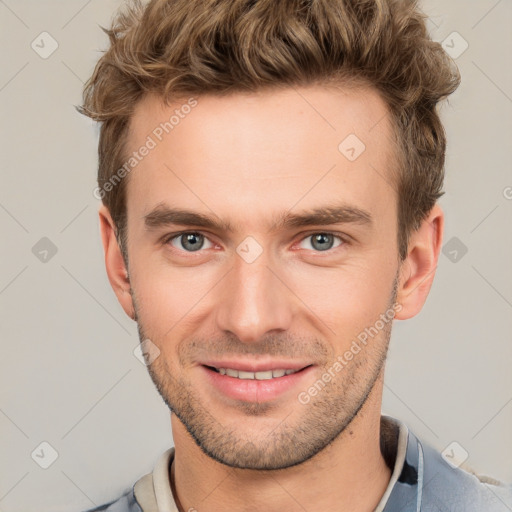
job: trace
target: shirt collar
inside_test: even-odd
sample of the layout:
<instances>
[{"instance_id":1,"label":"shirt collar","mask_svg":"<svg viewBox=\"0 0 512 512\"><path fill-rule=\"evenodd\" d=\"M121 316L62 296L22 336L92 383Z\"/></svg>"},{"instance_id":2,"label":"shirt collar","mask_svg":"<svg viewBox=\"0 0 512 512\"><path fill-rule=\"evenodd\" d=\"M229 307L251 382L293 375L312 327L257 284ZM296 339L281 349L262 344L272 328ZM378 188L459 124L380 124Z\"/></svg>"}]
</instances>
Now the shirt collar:
<instances>
[{"instance_id":1,"label":"shirt collar","mask_svg":"<svg viewBox=\"0 0 512 512\"><path fill-rule=\"evenodd\" d=\"M388 418L398 424L400 429L397 458L397 463L387 490L389 494L382 512L394 512L398 510L402 512L420 512L421 507L423 483L424 471L424 462L423 449L421 444L414 434L408 430L404 423ZM400 463L399 459L400 450L405 448L404 458ZM399 473L395 481L392 477Z\"/></svg>"}]
</instances>

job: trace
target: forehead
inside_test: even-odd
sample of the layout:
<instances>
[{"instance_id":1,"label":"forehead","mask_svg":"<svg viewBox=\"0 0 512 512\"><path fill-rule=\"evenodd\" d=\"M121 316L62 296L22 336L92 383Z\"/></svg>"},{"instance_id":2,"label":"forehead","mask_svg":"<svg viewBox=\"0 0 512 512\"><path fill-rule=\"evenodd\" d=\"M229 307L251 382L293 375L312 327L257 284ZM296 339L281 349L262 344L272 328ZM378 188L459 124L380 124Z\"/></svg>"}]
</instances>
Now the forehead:
<instances>
[{"instance_id":1,"label":"forehead","mask_svg":"<svg viewBox=\"0 0 512 512\"><path fill-rule=\"evenodd\" d=\"M256 225L258 218L274 216L294 206L315 207L341 198L379 214L379 209L390 210L390 200L396 201L390 169L395 159L390 117L385 104L376 91L368 88L340 88L313 86L245 94L237 93L223 96L203 95L182 98L166 105L158 97L150 95L139 102L132 117L127 141L128 157L134 152L139 153L136 168L129 174L127 192L128 216L142 217L159 204L193 208L198 211L220 213ZM139 151L145 146L151 149Z\"/></svg>"}]
</instances>

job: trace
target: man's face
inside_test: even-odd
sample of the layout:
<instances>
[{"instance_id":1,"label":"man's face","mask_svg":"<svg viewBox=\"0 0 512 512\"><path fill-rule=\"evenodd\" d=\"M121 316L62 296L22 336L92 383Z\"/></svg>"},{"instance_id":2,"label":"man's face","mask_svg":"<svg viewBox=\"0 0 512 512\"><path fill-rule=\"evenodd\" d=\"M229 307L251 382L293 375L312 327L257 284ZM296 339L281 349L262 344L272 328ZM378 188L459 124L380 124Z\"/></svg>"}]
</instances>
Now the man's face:
<instances>
[{"instance_id":1,"label":"man's face","mask_svg":"<svg viewBox=\"0 0 512 512\"><path fill-rule=\"evenodd\" d=\"M346 428L381 377L391 326L379 316L393 310L398 264L397 235L397 197L390 178L393 161L390 121L384 103L374 91L311 87L242 95L197 97L197 107L181 109L186 100L164 107L156 97L146 97L135 109L128 145L131 153L152 139L156 144L130 174L127 190L127 228L130 283L141 339L149 339L161 352L149 368L152 379L168 405L206 454L229 466L262 469L282 468L303 462L322 450ZM179 109L180 121L167 133L157 128ZM190 215L170 216L171 209L200 215L213 221L206 226ZM356 353L353 342L372 326L372 334ZM334 213L334 218L308 218L323 211ZM282 370L295 371L283 377Z\"/></svg>"}]
</instances>

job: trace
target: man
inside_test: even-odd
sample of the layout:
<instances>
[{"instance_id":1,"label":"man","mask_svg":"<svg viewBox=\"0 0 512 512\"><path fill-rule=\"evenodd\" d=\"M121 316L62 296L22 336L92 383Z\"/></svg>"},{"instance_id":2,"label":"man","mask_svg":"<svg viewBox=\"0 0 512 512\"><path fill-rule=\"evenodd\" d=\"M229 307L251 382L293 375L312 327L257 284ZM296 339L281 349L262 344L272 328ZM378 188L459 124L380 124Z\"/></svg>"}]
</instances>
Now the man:
<instances>
[{"instance_id":1,"label":"man","mask_svg":"<svg viewBox=\"0 0 512 512\"><path fill-rule=\"evenodd\" d=\"M512 504L511 489L454 467L395 419L381 415L384 368L393 319L409 319L421 310L432 284L441 245L444 216L436 201L441 195L446 138L436 109L438 102L456 89L460 76L440 46L429 39L421 13L414 2L389 0L153 0L145 6L137 3L119 13L108 31L111 43L86 86L81 112L101 122L97 197L102 199L100 225L109 280L125 312L136 321L150 376L170 410L174 446L162 455L151 474L142 477L119 500L95 510L122 511L449 511L500 511Z\"/></svg>"}]
</instances>

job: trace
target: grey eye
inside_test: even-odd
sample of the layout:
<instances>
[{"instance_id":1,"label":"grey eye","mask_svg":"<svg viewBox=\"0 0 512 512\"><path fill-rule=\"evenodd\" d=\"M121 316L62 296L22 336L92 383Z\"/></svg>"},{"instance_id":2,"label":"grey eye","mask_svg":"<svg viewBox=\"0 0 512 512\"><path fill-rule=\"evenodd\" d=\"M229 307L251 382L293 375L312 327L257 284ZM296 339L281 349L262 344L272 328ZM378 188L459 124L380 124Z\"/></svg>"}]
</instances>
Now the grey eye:
<instances>
[{"instance_id":1,"label":"grey eye","mask_svg":"<svg viewBox=\"0 0 512 512\"><path fill-rule=\"evenodd\" d=\"M202 234L193 232L183 233L175 237L170 241L172 246L178 249L187 251L188 252L194 252L203 249L206 242L210 243L206 237ZM175 245L179 243L179 246Z\"/></svg>"},{"instance_id":2,"label":"grey eye","mask_svg":"<svg viewBox=\"0 0 512 512\"><path fill-rule=\"evenodd\" d=\"M344 241L341 238L333 234L327 233L316 233L305 238L301 243L311 241L310 245L314 251L326 251L338 246ZM337 238L339 242L336 246L335 244ZM309 247L301 247L304 248L309 249Z\"/></svg>"}]
</instances>

